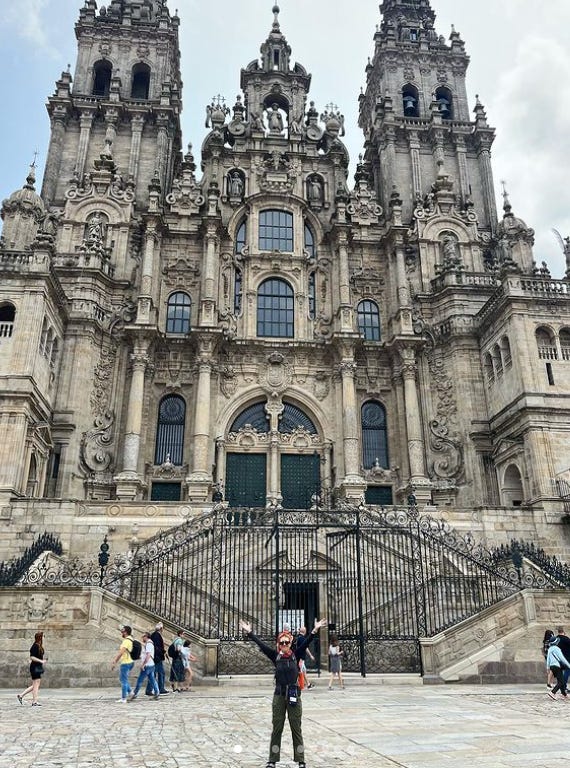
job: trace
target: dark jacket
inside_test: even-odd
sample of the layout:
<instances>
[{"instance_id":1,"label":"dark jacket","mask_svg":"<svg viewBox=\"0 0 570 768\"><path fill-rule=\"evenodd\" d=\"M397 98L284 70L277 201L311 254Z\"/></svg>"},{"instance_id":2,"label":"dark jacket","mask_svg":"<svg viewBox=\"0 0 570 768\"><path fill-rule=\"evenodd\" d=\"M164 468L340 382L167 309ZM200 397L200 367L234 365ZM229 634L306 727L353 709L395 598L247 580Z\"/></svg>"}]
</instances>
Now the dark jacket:
<instances>
[{"instance_id":1,"label":"dark jacket","mask_svg":"<svg viewBox=\"0 0 570 768\"><path fill-rule=\"evenodd\" d=\"M155 663L159 662L163 662L165 658L165 649L163 637L159 631L155 630L150 636L150 638L154 645L154 659Z\"/></svg>"},{"instance_id":2,"label":"dark jacket","mask_svg":"<svg viewBox=\"0 0 570 768\"><path fill-rule=\"evenodd\" d=\"M248 633L247 638L252 640L275 666L277 661L278 653L275 647L269 646L253 633ZM294 651L295 657L299 660L299 648L302 653L306 653L306 650L316 635L313 631L305 636L298 636L296 647ZM286 695L287 691L282 689L282 687L276 684L274 692L275 695Z\"/></svg>"}]
</instances>

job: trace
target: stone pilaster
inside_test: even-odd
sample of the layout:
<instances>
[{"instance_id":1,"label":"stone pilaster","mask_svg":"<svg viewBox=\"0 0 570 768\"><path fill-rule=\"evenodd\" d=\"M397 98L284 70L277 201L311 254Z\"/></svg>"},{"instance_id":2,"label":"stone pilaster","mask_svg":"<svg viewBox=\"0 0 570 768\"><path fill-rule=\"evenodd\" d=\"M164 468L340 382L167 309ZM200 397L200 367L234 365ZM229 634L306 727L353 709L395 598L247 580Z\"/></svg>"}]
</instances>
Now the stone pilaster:
<instances>
[{"instance_id":1,"label":"stone pilaster","mask_svg":"<svg viewBox=\"0 0 570 768\"><path fill-rule=\"evenodd\" d=\"M210 427L212 394L211 389L211 376L213 364L213 340L209 338L199 340L200 349L198 363L198 377L195 406L194 419L193 448L192 470L187 479L189 500L195 502L203 502L207 500L212 482L210 454Z\"/></svg>"},{"instance_id":2,"label":"stone pilaster","mask_svg":"<svg viewBox=\"0 0 570 768\"><path fill-rule=\"evenodd\" d=\"M339 367L342 385L342 397L343 417L342 421L343 431L344 475L342 486L342 494L347 498L360 498L365 490L366 484L360 473L360 451L359 424L356 401L355 375L357 366L354 361L343 360Z\"/></svg>"},{"instance_id":3,"label":"stone pilaster","mask_svg":"<svg viewBox=\"0 0 570 768\"><path fill-rule=\"evenodd\" d=\"M401 348L399 352L402 361L401 370L404 383L404 390L406 422L408 453L410 472L409 483L419 501L429 501L431 497L431 492L429 488L429 481L426 474L425 455L425 446L422 429L420 404L417 385L417 366L414 349Z\"/></svg>"},{"instance_id":4,"label":"stone pilaster","mask_svg":"<svg viewBox=\"0 0 570 768\"><path fill-rule=\"evenodd\" d=\"M143 481L138 472L140 452L142 426L145 380L145 374L149 363L148 350L147 346L137 346L131 356L132 374L129 394L127 418L123 449L122 464L122 472L115 478L117 498L122 499L135 499L140 492Z\"/></svg>"}]
</instances>

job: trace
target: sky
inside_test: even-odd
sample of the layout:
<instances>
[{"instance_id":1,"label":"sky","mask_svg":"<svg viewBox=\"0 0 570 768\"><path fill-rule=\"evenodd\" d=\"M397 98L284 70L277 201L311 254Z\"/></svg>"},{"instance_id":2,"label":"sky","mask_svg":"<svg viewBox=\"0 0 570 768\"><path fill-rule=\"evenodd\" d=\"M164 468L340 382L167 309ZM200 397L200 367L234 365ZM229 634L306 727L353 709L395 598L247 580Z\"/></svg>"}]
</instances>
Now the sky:
<instances>
[{"instance_id":1,"label":"sky","mask_svg":"<svg viewBox=\"0 0 570 768\"><path fill-rule=\"evenodd\" d=\"M492 158L500 211L502 206L500 182L505 179L514 213L536 230L535 258L538 264L546 260L554 277L562 278L566 263L552 230L556 229L565 237L570 236L570 71L570 0L432 0L438 34L448 36L453 23L464 39L471 62L468 78L468 90L472 106L478 93L492 125L498 130ZM82 0L0 0L0 54L3 106L0 122L0 200L22 186L36 150L38 154L38 179L41 179L49 138L49 121L44 105L62 71L70 64L74 70L76 47L74 27ZM271 29L273 0L169 0L170 11L180 15L184 112L182 116L184 143L193 142L197 161L205 132L205 108L215 94L222 94L232 106L239 91L240 69L259 56L259 47ZM362 135L357 123L357 97L365 81L364 68L373 51L374 26L380 21L379 0L308 2L304 0L280 0L282 29L293 49L293 59L303 64L313 76L311 94L319 109L333 101L346 116L346 141L354 165L362 148Z\"/></svg>"}]
</instances>

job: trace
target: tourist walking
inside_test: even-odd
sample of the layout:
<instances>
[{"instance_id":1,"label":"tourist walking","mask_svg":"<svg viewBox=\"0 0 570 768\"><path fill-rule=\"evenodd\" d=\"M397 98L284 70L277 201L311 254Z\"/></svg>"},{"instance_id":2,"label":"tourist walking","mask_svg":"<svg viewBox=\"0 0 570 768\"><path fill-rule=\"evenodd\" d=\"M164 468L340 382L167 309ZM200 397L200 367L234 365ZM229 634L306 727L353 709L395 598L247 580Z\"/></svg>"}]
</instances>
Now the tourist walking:
<instances>
[{"instance_id":1,"label":"tourist walking","mask_svg":"<svg viewBox=\"0 0 570 768\"><path fill-rule=\"evenodd\" d=\"M142 640L141 667L134 690L127 699L131 702L137 698L142 685L146 680L150 684L155 699L158 699L160 693L158 684L155 678L155 664L154 657L155 649L149 633L143 633Z\"/></svg>"},{"instance_id":2,"label":"tourist walking","mask_svg":"<svg viewBox=\"0 0 570 768\"><path fill-rule=\"evenodd\" d=\"M118 702L126 703L128 697L132 691L129 681L129 675L133 668L134 662L131 655L133 648L132 628L125 624L120 630L122 639L119 650L112 663L111 667L112 671L119 664L119 676L121 687L121 698Z\"/></svg>"},{"instance_id":3,"label":"tourist walking","mask_svg":"<svg viewBox=\"0 0 570 768\"><path fill-rule=\"evenodd\" d=\"M43 643L44 633L42 632L35 633L34 642L30 649L30 668L31 684L22 693L17 695L20 704L23 705L23 700L30 692L32 695L32 706L41 706L38 700L41 678L45 670L46 657Z\"/></svg>"},{"instance_id":4,"label":"tourist walking","mask_svg":"<svg viewBox=\"0 0 570 768\"><path fill-rule=\"evenodd\" d=\"M335 678L337 679L341 688L344 688L344 684L342 676L342 660L343 652L339 644L337 637L333 635L330 640L329 651L328 649L330 672L330 678L328 687L331 691Z\"/></svg>"},{"instance_id":5,"label":"tourist walking","mask_svg":"<svg viewBox=\"0 0 570 768\"><path fill-rule=\"evenodd\" d=\"M302 711L301 692L298 685L298 661L292 649L293 637L290 632L281 632L277 639L276 648L270 647L253 633L251 624L242 621L240 626L248 638L252 640L275 666L275 686L272 707L272 732L270 741L269 758L265 768L276 768L276 764L280 761L282 736L286 715L288 719L292 735L294 754L294 761L298 763L299 768L306 768L304 746L302 732ZM315 622L312 632L308 635L297 639L297 649L307 647L318 633L319 629L326 624L326 618Z\"/></svg>"},{"instance_id":6,"label":"tourist walking","mask_svg":"<svg viewBox=\"0 0 570 768\"><path fill-rule=\"evenodd\" d=\"M548 653L548 650L550 643L555 636L554 632L550 629L545 631L543 639L542 649L542 653L545 660L546 661ZM548 688L552 688L554 684L554 678L550 670L547 667L547 680L546 684Z\"/></svg>"},{"instance_id":7,"label":"tourist walking","mask_svg":"<svg viewBox=\"0 0 570 768\"><path fill-rule=\"evenodd\" d=\"M170 680L173 692L181 692L185 679L185 670L183 660L182 651L184 640L183 641L184 630L179 630L176 637L168 648L168 654L171 660Z\"/></svg>"},{"instance_id":8,"label":"tourist walking","mask_svg":"<svg viewBox=\"0 0 570 768\"><path fill-rule=\"evenodd\" d=\"M193 679L193 671L190 664L197 661L197 658L191 652L191 644L189 640L185 640L180 651L185 671L184 686L181 690L190 691Z\"/></svg>"},{"instance_id":9,"label":"tourist walking","mask_svg":"<svg viewBox=\"0 0 570 768\"><path fill-rule=\"evenodd\" d=\"M297 641L294 646L294 651L299 663L299 667L301 687L309 689L315 687L308 679L306 663L306 659L307 655L314 663L315 658L306 644L299 647L297 637ZM307 630L305 626L299 627L298 637L307 637Z\"/></svg>"},{"instance_id":10,"label":"tourist walking","mask_svg":"<svg viewBox=\"0 0 570 768\"><path fill-rule=\"evenodd\" d=\"M154 658L155 668L154 672L156 680L158 684L160 694L165 695L169 693L165 687L165 674L164 663L166 654L163 636L163 623L159 622L156 626L150 637L154 645ZM153 690L149 679L146 689L146 695L153 695Z\"/></svg>"},{"instance_id":11,"label":"tourist walking","mask_svg":"<svg viewBox=\"0 0 570 768\"><path fill-rule=\"evenodd\" d=\"M552 690L546 694L555 701L557 692L560 690L565 700L568 700L566 684L564 680L563 668L566 669L570 668L570 663L562 652L559 646L559 638L555 637L551 642L549 646L546 663L547 667L556 679L557 683Z\"/></svg>"},{"instance_id":12,"label":"tourist walking","mask_svg":"<svg viewBox=\"0 0 570 768\"><path fill-rule=\"evenodd\" d=\"M557 626L557 633L556 637L557 641L557 644L565 658L570 659L570 639L565 633L563 626ZM564 678L565 685L568 686L568 681L570 677L570 669L563 670Z\"/></svg>"}]
</instances>

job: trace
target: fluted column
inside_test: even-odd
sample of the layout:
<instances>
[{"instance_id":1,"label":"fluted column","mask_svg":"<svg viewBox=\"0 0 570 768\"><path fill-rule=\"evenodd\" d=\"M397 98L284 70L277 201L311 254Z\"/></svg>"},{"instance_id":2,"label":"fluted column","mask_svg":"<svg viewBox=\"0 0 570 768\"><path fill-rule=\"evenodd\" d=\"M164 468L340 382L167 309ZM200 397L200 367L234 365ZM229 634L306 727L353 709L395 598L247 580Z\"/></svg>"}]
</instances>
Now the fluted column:
<instances>
[{"instance_id":1,"label":"fluted column","mask_svg":"<svg viewBox=\"0 0 570 768\"><path fill-rule=\"evenodd\" d=\"M210 452L211 391L211 376L213 364L213 340L206 336L198 340L199 345L198 374L194 412L193 450L191 473L187 479L189 499L195 502L204 502L208 497L212 482Z\"/></svg>"},{"instance_id":2,"label":"fluted column","mask_svg":"<svg viewBox=\"0 0 570 768\"><path fill-rule=\"evenodd\" d=\"M420 405L416 380L417 372L417 366L414 349L400 349L400 355L402 362L402 374L404 385L405 408L409 464L410 468L410 483L423 485L427 483L425 464L425 447L422 428Z\"/></svg>"},{"instance_id":3,"label":"fluted column","mask_svg":"<svg viewBox=\"0 0 570 768\"><path fill-rule=\"evenodd\" d=\"M169 141L168 133L169 117L168 113L159 113L157 119L158 134L157 139L157 167L162 188L164 189L166 184L166 176Z\"/></svg>"},{"instance_id":4,"label":"fluted column","mask_svg":"<svg viewBox=\"0 0 570 768\"><path fill-rule=\"evenodd\" d=\"M397 286L398 301L400 307L411 307L410 294L406 272L405 261L405 253L403 245L398 245L395 250Z\"/></svg>"},{"instance_id":5,"label":"fluted column","mask_svg":"<svg viewBox=\"0 0 570 768\"><path fill-rule=\"evenodd\" d=\"M419 197L423 197L423 191L420 150L421 146L418 131L413 131L409 133L409 144L412 167L413 193L415 199Z\"/></svg>"},{"instance_id":6,"label":"fluted column","mask_svg":"<svg viewBox=\"0 0 570 768\"><path fill-rule=\"evenodd\" d=\"M133 180L136 186L138 178L138 174L142 136L145 120L144 115L136 114L131 118L131 143L129 163L129 178Z\"/></svg>"},{"instance_id":7,"label":"fluted column","mask_svg":"<svg viewBox=\"0 0 570 768\"><path fill-rule=\"evenodd\" d=\"M136 351L131 355L132 375L129 396L127 419L123 455L123 472L136 473L138 468L142 423L144 393L145 375L149 359L145 351Z\"/></svg>"},{"instance_id":8,"label":"fluted column","mask_svg":"<svg viewBox=\"0 0 570 768\"><path fill-rule=\"evenodd\" d=\"M42 197L48 207L53 201L57 191L57 187L65 138L67 114L67 108L63 107L56 107L51 118L51 133L44 178L42 192Z\"/></svg>"},{"instance_id":9,"label":"fluted column","mask_svg":"<svg viewBox=\"0 0 570 768\"><path fill-rule=\"evenodd\" d=\"M355 376L357 367L355 362L344 360L339 367L342 385L343 429L344 474L343 489L347 497L360 497L364 491L365 485L360 473L360 445L356 397Z\"/></svg>"},{"instance_id":10,"label":"fluted column","mask_svg":"<svg viewBox=\"0 0 570 768\"><path fill-rule=\"evenodd\" d=\"M80 117L80 132L76 163L76 168L77 176L81 182L85 172L85 167L91 132L92 125L94 117L94 112L90 110L82 110Z\"/></svg>"},{"instance_id":11,"label":"fluted column","mask_svg":"<svg viewBox=\"0 0 570 768\"><path fill-rule=\"evenodd\" d=\"M494 186L490 146L486 141L480 141L478 156L483 188L483 195L485 208L491 228L495 231L498 224L498 219Z\"/></svg>"},{"instance_id":12,"label":"fluted column","mask_svg":"<svg viewBox=\"0 0 570 768\"><path fill-rule=\"evenodd\" d=\"M215 321L216 291L216 271L218 260L219 242L217 221L210 221L207 226L207 230L205 238L205 261L203 278L202 283L202 293L200 317L200 326L209 326L213 325Z\"/></svg>"}]
</instances>

